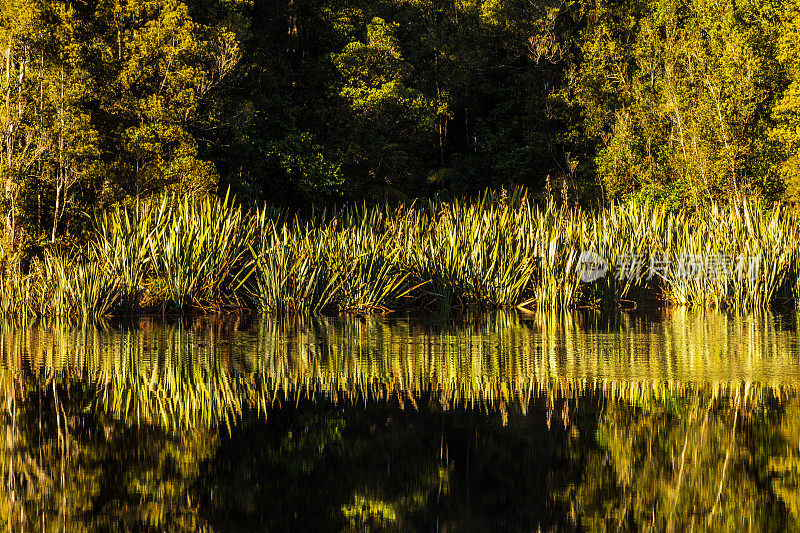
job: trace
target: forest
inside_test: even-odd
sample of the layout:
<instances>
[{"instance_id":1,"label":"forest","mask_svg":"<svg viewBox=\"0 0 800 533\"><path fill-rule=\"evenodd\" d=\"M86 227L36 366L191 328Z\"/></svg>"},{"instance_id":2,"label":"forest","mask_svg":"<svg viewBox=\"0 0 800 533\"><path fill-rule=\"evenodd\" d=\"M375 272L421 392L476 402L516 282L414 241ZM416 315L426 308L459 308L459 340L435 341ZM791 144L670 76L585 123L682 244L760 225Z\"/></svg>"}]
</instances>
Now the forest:
<instances>
[{"instance_id":1,"label":"forest","mask_svg":"<svg viewBox=\"0 0 800 533\"><path fill-rule=\"evenodd\" d=\"M800 521L800 208L800 0L0 0L0 434L0 522L18 530L349 530L793 530Z\"/></svg>"},{"instance_id":2,"label":"forest","mask_svg":"<svg viewBox=\"0 0 800 533\"><path fill-rule=\"evenodd\" d=\"M598 1L574 0L272 0L201 0L184 3L173 0L0 0L0 172L6 248L73 239L88 231L97 213L165 193L193 197L229 192L244 206L271 204L292 208L365 202L399 204L422 198L448 199L473 195L488 188L525 186L538 198L552 198L571 205L598 206L634 198L662 202L670 209L698 208L744 196L790 204L800 188L800 54L800 3L796 0L743 1L675 0Z\"/></svg>"}]
</instances>

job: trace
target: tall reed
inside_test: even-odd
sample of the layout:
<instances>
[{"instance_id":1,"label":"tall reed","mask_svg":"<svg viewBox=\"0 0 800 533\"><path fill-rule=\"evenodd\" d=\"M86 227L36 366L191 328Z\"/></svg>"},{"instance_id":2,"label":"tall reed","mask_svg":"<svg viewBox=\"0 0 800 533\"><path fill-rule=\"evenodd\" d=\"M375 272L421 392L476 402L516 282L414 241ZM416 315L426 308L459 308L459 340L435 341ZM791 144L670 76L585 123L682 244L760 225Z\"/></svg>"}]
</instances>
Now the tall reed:
<instances>
[{"instance_id":1,"label":"tall reed","mask_svg":"<svg viewBox=\"0 0 800 533\"><path fill-rule=\"evenodd\" d=\"M130 210L118 206L110 212L103 213L96 221L96 235L93 244L99 259L103 261L108 272L119 280L120 306L124 312L133 312L141 302L147 278L152 275L153 265L151 250L151 243L160 237L167 214L167 197L158 202L144 203L137 201Z\"/></svg>"},{"instance_id":2,"label":"tall reed","mask_svg":"<svg viewBox=\"0 0 800 533\"><path fill-rule=\"evenodd\" d=\"M230 198L177 198L168 196L114 209L96 218L96 233L84 246L69 250L50 248L23 270L20 261L5 260L0 283L0 313L7 317L66 316L85 319L110 314L129 314L158 309L181 312L189 308L205 310L252 307L264 312L294 313L305 312L384 312L404 306L435 305L440 308L517 306L526 308L561 309L577 306L630 306L643 299L659 299L674 304L745 310L762 309L779 302L800 301L800 220L796 214L768 207L756 200L740 199L726 206L711 206L705 211L673 213L654 203L630 202L593 210L535 203L524 189L486 193L473 201L432 201L395 208L363 206L314 214L307 219L264 208L247 213ZM604 270L588 278L585 256L603 261Z\"/></svg>"},{"instance_id":3,"label":"tall reed","mask_svg":"<svg viewBox=\"0 0 800 533\"><path fill-rule=\"evenodd\" d=\"M188 198L179 201L169 207L161 230L152 234L148 240L150 256L156 274L163 283L167 299L177 311L191 305L214 307L238 303L238 296L233 288L248 266L252 227L246 220L240 208L233 205L232 199L227 196L221 200L210 198L195 200Z\"/></svg>"},{"instance_id":4,"label":"tall reed","mask_svg":"<svg viewBox=\"0 0 800 533\"><path fill-rule=\"evenodd\" d=\"M421 231L417 235L419 240L411 246L411 262L416 279L421 283L429 282L431 293L448 305L452 303L467 304L473 303L494 306L518 305L522 302L537 267L535 248L526 236L530 229L527 198L518 190L510 198L486 194L474 204L456 201L449 204L428 204L429 217L421 221Z\"/></svg>"}]
</instances>

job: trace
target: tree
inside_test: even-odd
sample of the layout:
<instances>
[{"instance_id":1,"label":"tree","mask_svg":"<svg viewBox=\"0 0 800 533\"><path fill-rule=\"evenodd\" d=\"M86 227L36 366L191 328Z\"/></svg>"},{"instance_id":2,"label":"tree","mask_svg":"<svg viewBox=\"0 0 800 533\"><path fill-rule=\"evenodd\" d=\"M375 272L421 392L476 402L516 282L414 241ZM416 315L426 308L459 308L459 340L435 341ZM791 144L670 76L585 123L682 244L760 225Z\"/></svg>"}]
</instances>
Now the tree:
<instances>
[{"instance_id":1,"label":"tree","mask_svg":"<svg viewBox=\"0 0 800 533\"><path fill-rule=\"evenodd\" d=\"M2 78L3 98L0 110L0 130L2 134L2 160L0 164L0 173L4 186L4 202L6 234L15 242L19 193L29 172L39 161L46 150L41 127L37 128L36 119L37 108L34 104L34 97L38 83L36 71L32 64L38 59L41 66L38 38L40 30L40 7L32 0L4 0L0 5L0 45L3 55L3 71Z\"/></svg>"},{"instance_id":2,"label":"tree","mask_svg":"<svg viewBox=\"0 0 800 533\"><path fill-rule=\"evenodd\" d=\"M797 152L800 147L800 62L797 55L800 48L800 3L795 0L787 0L780 11L780 33L777 45L777 58L788 79L785 89L776 102L772 110L772 117L775 122L769 133L777 152L775 170L786 186L788 195L796 200L800 192L800 162Z\"/></svg>"},{"instance_id":3,"label":"tree","mask_svg":"<svg viewBox=\"0 0 800 533\"><path fill-rule=\"evenodd\" d=\"M582 55L574 84L564 89L584 111L584 129L599 144L596 159L597 169L612 199L641 190L654 194L693 199L695 204L704 200L720 200L752 190L770 192L771 185L759 160L763 159L763 146L756 141L765 135L772 95L780 83L770 43L774 43L770 6L750 2L652 1L619 4L612 2L584 6L586 21L585 39L579 44Z\"/></svg>"},{"instance_id":4,"label":"tree","mask_svg":"<svg viewBox=\"0 0 800 533\"><path fill-rule=\"evenodd\" d=\"M118 152L112 167L118 172L117 186L122 194L145 195L172 187L184 193L197 194L212 190L218 178L217 170L212 163L199 157L199 146L192 129L200 122L204 101L237 64L240 55L234 32L223 26L204 25L194 20L187 5L176 1L158 2L132 0L124 3L102 2L97 9L97 25L108 23L104 35L103 66L109 79L107 90L101 96L101 110L109 123L105 128L108 141L116 144Z\"/></svg>"},{"instance_id":5,"label":"tree","mask_svg":"<svg viewBox=\"0 0 800 533\"><path fill-rule=\"evenodd\" d=\"M353 186L370 187L362 192L371 194L417 180L423 175L426 164L424 155L431 157L436 121L436 104L420 91L408 86L404 81L410 76L410 66L405 63L396 33L399 26L376 17L366 26L366 42L356 41L349 43L340 53L333 55L333 62L343 82L339 92L346 106L343 111L342 132L349 132L339 145L340 156L346 163L346 168L363 177L364 183Z\"/></svg>"}]
</instances>

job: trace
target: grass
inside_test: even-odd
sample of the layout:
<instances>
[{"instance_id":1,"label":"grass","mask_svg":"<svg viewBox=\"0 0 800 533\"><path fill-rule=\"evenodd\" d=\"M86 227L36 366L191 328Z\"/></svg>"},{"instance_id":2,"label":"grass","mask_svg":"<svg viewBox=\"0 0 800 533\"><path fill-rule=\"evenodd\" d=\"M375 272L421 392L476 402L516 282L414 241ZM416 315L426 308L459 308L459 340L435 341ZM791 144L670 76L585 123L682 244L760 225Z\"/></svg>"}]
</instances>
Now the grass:
<instances>
[{"instance_id":1,"label":"grass","mask_svg":"<svg viewBox=\"0 0 800 533\"><path fill-rule=\"evenodd\" d=\"M512 307L554 309L589 306L635 306L640 301L658 301L680 305L751 310L800 301L800 256L797 245L800 221L794 212L769 208L755 200L741 200L701 212L670 213L662 206L633 201L591 211L533 202L523 189L487 193L472 201L432 201L391 209L387 207L357 207L300 218L265 208L246 213L229 197L200 199L165 197L114 209L97 218L92 238L81 247L70 249L49 248L23 268L19 254L5 253L0 262L0 314L18 320L49 315L87 320L107 315L222 311L247 308L267 313L374 313L405 307L480 308ZM591 252L609 262L608 274L592 282L582 282L581 252Z\"/></svg>"}]
</instances>

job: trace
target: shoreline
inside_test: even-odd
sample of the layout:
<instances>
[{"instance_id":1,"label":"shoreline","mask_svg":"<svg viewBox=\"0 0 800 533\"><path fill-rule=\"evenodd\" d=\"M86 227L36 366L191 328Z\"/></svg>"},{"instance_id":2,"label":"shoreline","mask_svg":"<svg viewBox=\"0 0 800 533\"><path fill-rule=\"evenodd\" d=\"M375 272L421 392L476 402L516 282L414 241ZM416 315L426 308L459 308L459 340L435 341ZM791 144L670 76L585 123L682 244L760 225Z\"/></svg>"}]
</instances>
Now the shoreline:
<instances>
[{"instance_id":1,"label":"shoreline","mask_svg":"<svg viewBox=\"0 0 800 533\"><path fill-rule=\"evenodd\" d=\"M130 209L118 208L97 218L93 235L85 245L68 249L53 245L31 260L24 274L21 254L6 254L0 288L0 316L17 319L54 316L85 319L111 315L241 313L381 314L404 309L440 310L454 308L485 310L508 307L521 309L620 308L631 311L643 305L725 308L740 311L786 307L800 301L800 219L791 211L770 210L754 199L711 208L707 213L675 213L658 204L631 202L593 211L553 204L536 205L523 188L510 191L489 192L472 202L435 202L407 207L355 207L305 220L273 215L269 207L245 213L230 197L177 200L169 196Z\"/></svg>"}]
</instances>

